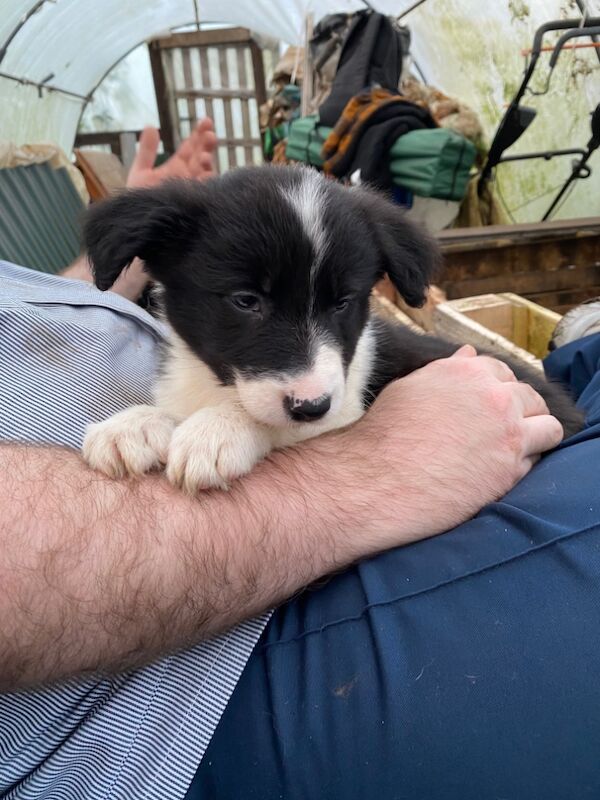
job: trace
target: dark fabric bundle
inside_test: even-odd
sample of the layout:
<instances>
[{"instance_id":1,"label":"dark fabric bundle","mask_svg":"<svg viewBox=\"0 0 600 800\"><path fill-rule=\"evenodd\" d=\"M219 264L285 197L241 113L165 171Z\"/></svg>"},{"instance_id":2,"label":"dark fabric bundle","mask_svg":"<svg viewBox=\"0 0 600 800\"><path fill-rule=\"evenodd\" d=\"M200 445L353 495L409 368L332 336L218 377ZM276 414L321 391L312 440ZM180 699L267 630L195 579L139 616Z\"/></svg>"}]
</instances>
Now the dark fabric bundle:
<instances>
[{"instance_id":1,"label":"dark fabric bundle","mask_svg":"<svg viewBox=\"0 0 600 800\"><path fill-rule=\"evenodd\" d=\"M366 88L376 86L391 90L397 90L401 74L403 53L406 47L405 34L387 17L377 12L358 12L352 22L344 43L331 92L319 109L320 124L330 127L335 125L348 102Z\"/></svg>"},{"instance_id":2,"label":"dark fabric bundle","mask_svg":"<svg viewBox=\"0 0 600 800\"><path fill-rule=\"evenodd\" d=\"M374 89L360 93L349 102L323 147L324 171L341 178L360 168L362 180L380 188L389 188L392 184L389 162L389 151L399 137L411 131L436 127L436 123L427 110L404 99L401 95L380 89Z\"/></svg>"}]
</instances>

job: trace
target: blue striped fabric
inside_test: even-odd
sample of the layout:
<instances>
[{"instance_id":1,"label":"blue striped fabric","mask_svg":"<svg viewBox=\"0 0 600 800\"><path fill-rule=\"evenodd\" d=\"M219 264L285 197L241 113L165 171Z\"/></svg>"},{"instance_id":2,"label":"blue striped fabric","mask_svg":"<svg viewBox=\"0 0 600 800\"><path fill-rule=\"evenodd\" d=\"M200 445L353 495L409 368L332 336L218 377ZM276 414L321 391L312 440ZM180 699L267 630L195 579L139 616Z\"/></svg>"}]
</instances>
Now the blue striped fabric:
<instances>
[{"instance_id":1,"label":"blue striped fabric","mask_svg":"<svg viewBox=\"0 0 600 800\"><path fill-rule=\"evenodd\" d=\"M78 679L36 691L0 695L0 797L23 800L131 800L137 798L164 800L183 798L234 687L267 620L267 614L188 651L159 660L146 668L105 679ZM86 426L134 403L148 402L156 366L156 350L165 332L162 326L138 307L111 293L101 293L86 283L57 278L0 262L0 439L79 447Z\"/></svg>"}]
</instances>

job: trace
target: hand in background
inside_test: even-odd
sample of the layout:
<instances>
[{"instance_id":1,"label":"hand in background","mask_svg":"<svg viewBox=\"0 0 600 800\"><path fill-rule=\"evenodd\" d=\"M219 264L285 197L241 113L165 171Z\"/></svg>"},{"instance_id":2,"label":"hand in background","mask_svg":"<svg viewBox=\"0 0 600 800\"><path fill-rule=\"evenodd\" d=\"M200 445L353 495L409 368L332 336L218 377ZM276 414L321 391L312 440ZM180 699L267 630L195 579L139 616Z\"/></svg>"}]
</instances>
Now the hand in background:
<instances>
[{"instance_id":1,"label":"hand in background","mask_svg":"<svg viewBox=\"0 0 600 800\"><path fill-rule=\"evenodd\" d=\"M154 167L159 145L159 133L156 128L146 127L140 137L137 155L130 169L127 180L127 188L142 188L155 186L170 178L181 178L203 180L215 175L214 158L217 141L212 121L206 117L198 122L189 137L184 140L173 155L159 167Z\"/></svg>"},{"instance_id":2,"label":"hand in background","mask_svg":"<svg viewBox=\"0 0 600 800\"><path fill-rule=\"evenodd\" d=\"M158 167L154 166L158 152L160 137L158 130L152 127L145 127L140 137L138 151L130 169L127 179L127 188L150 188L172 178L203 180L212 177L215 173L214 162L217 140L212 120L205 118L198 122L191 133L180 145L172 156ZM148 277L143 270L143 263L136 258L129 268L123 272L111 290L133 301L137 300L141 295L148 282ZM62 272L63 277L78 279L93 282L93 276L87 257L84 255Z\"/></svg>"}]
</instances>

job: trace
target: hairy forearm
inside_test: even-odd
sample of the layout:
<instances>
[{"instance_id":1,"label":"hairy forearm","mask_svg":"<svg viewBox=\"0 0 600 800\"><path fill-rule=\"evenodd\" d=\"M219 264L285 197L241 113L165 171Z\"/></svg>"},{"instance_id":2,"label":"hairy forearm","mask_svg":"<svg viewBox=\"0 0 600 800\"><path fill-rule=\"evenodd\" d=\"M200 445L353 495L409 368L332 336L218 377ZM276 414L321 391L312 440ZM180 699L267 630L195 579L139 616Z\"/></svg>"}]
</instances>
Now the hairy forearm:
<instances>
[{"instance_id":1,"label":"hairy forearm","mask_svg":"<svg viewBox=\"0 0 600 800\"><path fill-rule=\"evenodd\" d=\"M159 475L131 482L114 482L89 470L73 451L8 445L0 447L0 649L0 688L4 690L54 680L74 673L123 669L204 638L278 603L314 579L347 563L372 549L366 538L358 547L342 523L354 511L340 507L340 497L348 495L340 485L334 491L325 475L316 475L331 444L326 441L306 446L301 453L279 453L227 492L210 492L193 499L173 489ZM355 510L356 525L360 525L360 509Z\"/></svg>"}]
</instances>

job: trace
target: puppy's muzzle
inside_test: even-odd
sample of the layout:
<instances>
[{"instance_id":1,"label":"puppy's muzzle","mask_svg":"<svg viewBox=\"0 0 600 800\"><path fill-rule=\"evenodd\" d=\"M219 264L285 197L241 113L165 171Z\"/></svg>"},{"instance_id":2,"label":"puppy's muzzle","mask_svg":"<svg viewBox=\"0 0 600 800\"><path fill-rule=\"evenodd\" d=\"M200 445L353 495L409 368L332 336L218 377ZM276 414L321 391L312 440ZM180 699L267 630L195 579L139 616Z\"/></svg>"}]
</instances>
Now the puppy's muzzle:
<instances>
[{"instance_id":1,"label":"puppy's muzzle","mask_svg":"<svg viewBox=\"0 0 600 800\"><path fill-rule=\"evenodd\" d=\"M292 420L298 422L310 422L318 420L325 416L330 409L331 405L331 395L324 395L313 400L299 399L292 396L286 396L284 399L284 408Z\"/></svg>"}]
</instances>

